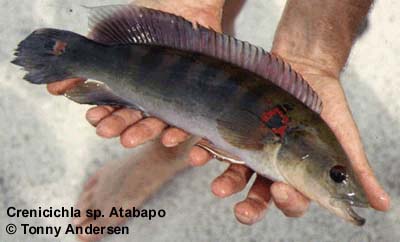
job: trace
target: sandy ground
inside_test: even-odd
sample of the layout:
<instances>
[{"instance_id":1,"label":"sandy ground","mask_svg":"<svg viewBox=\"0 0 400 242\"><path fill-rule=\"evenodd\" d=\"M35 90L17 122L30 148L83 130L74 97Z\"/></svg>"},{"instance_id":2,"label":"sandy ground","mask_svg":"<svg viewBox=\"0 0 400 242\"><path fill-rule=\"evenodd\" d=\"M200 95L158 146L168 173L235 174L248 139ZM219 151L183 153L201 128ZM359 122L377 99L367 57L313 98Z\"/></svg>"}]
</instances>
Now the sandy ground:
<instances>
[{"instance_id":1,"label":"sandy ground","mask_svg":"<svg viewBox=\"0 0 400 242\"><path fill-rule=\"evenodd\" d=\"M361 211L367 218L367 224L361 228L347 224L314 205L302 219L286 219L277 209L271 208L265 220L251 227L239 224L234 218L232 211L233 204L244 196L245 192L228 199L221 200L213 197L209 190L209 185L212 178L225 168L224 164L213 162L203 168L193 169L176 178L146 204L146 208L167 209L167 218L149 221L144 219L131 220L128 224L131 230L131 235L110 237L103 241L305 241L371 241L387 242L400 241L400 164L398 160L400 143L400 84L399 80L400 48L400 2L393 0L377 0L372 12L366 33L360 38L353 51L347 67L342 76L343 84L352 109L360 129L371 164L380 180L393 198L393 209L389 212ZM17 43L35 29L41 27L54 27L72 30L84 34L87 30L86 12L80 5L99 5L123 1L47 0L0 0L0 142L1 146L0 153L0 242L17 242L76 241L72 235L55 239L49 236L28 236L19 231L14 237L5 234L5 226L9 223L30 223L36 225L66 225L70 219L45 219L7 218L5 211L10 206L24 208L73 206L83 183L94 170L108 160L118 158L131 151L123 150L117 140L107 141L96 137L93 129L84 120L85 107L74 104L61 97L50 97L44 88L30 85L21 80L23 72L9 63ZM283 1L247 0L236 20L235 25L238 37L269 49L278 20L284 5Z\"/></svg>"}]
</instances>

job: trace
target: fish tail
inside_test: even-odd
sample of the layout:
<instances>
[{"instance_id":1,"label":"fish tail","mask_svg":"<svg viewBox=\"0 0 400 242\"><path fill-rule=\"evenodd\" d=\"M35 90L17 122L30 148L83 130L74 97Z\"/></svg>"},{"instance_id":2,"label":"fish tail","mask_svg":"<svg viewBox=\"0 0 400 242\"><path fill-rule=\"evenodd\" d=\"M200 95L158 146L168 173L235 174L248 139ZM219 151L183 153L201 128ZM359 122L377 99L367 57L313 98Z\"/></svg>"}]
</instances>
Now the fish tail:
<instances>
[{"instance_id":1,"label":"fish tail","mask_svg":"<svg viewBox=\"0 0 400 242\"><path fill-rule=\"evenodd\" d=\"M24 77L24 79L33 84L45 84L79 76L74 73L74 69L72 64L74 60L74 52L76 56L76 52L78 46L83 44L81 43L90 41L84 37L72 32L54 29L45 28L43 29L39 29L30 34L26 39L19 43L18 47L15 51L16 58L11 62L14 64L23 67L28 72Z\"/></svg>"}]
</instances>

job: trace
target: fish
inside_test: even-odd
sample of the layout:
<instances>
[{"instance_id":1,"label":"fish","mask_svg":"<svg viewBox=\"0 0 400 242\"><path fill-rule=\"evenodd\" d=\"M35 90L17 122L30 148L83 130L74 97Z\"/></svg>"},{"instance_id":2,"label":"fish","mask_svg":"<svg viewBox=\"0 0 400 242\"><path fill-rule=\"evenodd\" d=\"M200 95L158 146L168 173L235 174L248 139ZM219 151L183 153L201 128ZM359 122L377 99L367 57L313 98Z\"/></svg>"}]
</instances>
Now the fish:
<instances>
[{"instance_id":1,"label":"fish","mask_svg":"<svg viewBox=\"0 0 400 242\"><path fill-rule=\"evenodd\" d=\"M212 153L217 159L247 165L259 175L291 185L304 195L338 216L360 227L367 221L354 211L354 207L370 207L365 194L352 169L349 159L332 131L320 115L324 105L318 95L301 75L282 59L256 46L197 24L192 23L179 16L148 8L132 5L109 5L89 8L90 38L65 30L46 28L36 30L18 44L12 63L22 67L27 73L23 79L34 84L46 84L70 78L83 78L88 80L66 92L66 97L80 104L117 106L138 109L145 115L159 118L202 139L197 145ZM182 152L173 155L185 156Z\"/></svg>"}]
</instances>

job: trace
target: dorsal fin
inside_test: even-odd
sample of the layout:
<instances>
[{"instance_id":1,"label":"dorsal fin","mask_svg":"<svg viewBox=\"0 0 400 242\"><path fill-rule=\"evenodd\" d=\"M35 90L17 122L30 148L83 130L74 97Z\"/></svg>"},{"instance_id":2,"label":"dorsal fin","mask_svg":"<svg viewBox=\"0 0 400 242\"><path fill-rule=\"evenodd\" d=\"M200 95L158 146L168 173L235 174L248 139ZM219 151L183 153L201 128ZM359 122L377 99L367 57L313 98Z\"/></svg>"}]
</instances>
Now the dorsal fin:
<instances>
[{"instance_id":1,"label":"dorsal fin","mask_svg":"<svg viewBox=\"0 0 400 242\"><path fill-rule=\"evenodd\" d=\"M160 11L132 5L112 5L108 6L90 8L89 26L91 31L91 35L94 40L106 44L146 44L164 46L199 53L217 58L221 60L251 71L270 81L295 97L315 112L320 113L322 109L322 102L315 92L302 77L301 75L292 70L290 66L279 58L265 51L261 48L236 39L227 35L218 33L212 30L202 26L194 24L178 16Z\"/></svg>"}]
</instances>

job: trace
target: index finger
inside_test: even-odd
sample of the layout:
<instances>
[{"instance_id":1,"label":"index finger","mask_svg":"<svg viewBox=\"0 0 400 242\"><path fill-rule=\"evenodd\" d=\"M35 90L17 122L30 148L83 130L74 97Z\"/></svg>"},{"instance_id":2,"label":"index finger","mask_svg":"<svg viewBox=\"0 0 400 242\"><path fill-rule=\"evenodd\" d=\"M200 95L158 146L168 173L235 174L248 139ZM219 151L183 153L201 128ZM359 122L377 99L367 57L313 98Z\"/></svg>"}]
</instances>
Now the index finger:
<instances>
[{"instance_id":1,"label":"index finger","mask_svg":"<svg viewBox=\"0 0 400 242\"><path fill-rule=\"evenodd\" d=\"M386 211L390 209L390 196L386 193L378 182L364 154L359 159L355 159L352 165L356 175L358 177L359 181L366 192L367 199L372 207L378 210L382 211Z\"/></svg>"},{"instance_id":2,"label":"index finger","mask_svg":"<svg viewBox=\"0 0 400 242\"><path fill-rule=\"evenodd\" d=\"M349 158L352 167L358 180L366 193L367 198L371 206L376 209L382 211L387 211L390 207L390 197L384 190L379 183L373 171L368 162L357 127L349 109L343 102L337 102L338 109L330 109L326 108L322 113L323 118L329 123L331 127ZM338 95L343 95L340 100L345 100L344 94L341 91ZM341 115L337 115L336 110L341 110Z\"/></svg>"}]
</instances>

